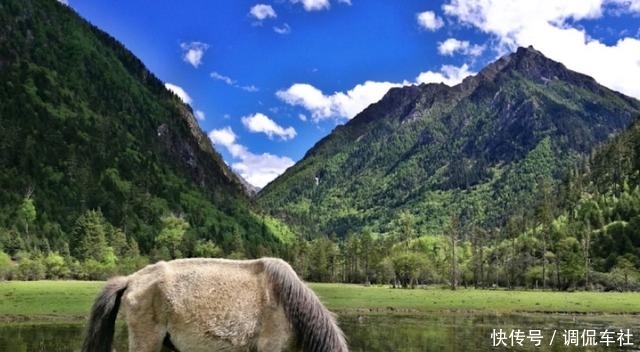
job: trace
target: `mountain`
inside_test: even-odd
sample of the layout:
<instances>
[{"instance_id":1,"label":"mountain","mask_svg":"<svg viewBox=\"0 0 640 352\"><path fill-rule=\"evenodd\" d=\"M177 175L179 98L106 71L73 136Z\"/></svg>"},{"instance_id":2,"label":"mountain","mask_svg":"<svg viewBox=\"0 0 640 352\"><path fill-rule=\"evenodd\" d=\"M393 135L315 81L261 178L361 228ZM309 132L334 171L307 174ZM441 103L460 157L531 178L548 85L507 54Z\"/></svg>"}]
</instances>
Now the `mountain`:
<instances>
[{"instance_id":1,"label":"mountain","mask_svg":"<svg viewBox=\"0 0 640 352\"><path fill-rule=\"evenodd\" d=\"M63 251L80 216L91 210L99 211L110 225L118 228L137 241L143 254L149 253L157 244L156 237L163 227L161 219L171 213L186 220L189 227L181 246L183 255L193 254L194 243L200 240L212 241L226 253L239 250L248 256L278 252L282 244L276 231L271 230L247 196L242 182L225 164L197 123L190 107L184 104L130 52L115 39L82 19L70 8L52 0L8 0L0 2L0 190L0 250L8 247L6 238L14 238L10 248L29 250L44 248ZM21 215L19 209L26 200L32 200L37 215L33 218Z\"/></svg>"},{"instance_id":2,"label":"mountain","mask_svg":"<svg viewBox=\"0 0 640 352\"><path fill-rule=\"evenodd\" d=\"M555 254L544 256L560 265L571 263L568 255L561 253L570 247L582 253L574 256L582 264L573 266L574 270L563 270L564 275L580 275L579 279L587 288L591 283L595 288L611 290L640 290L640 278L637 274L640 266L640 172L640 120L636 120L623 132L594 149L588 159L583 160L572 168L562 185L561 210L556 218L546 225L542 222L541 228L547 227L550 231L536 231L542 234L540 243L545 243L547 252ZM528 232L529 237L536 233L535 229Z\"/></svg>"},{"instance_id":3,"label":"mountain","mask_svg":"<svg viewBox=\"0 0 640 352\"><path fill-rule=\"evenodd\" d=\"M263 189L257 197L258 203L311 237L324 234L344 235L353 232L389 233L402 231L403 221L410 219L413 227L422 234L440 234L454 216L471 218L485 228L502 227L511 216L529 213L538 200L539 188L546 184L557 185L568 168L602 142L623 130L640 115L640 102L599 85L593 78L570 70L530 47L523 48L492 63L475 75L452 87L441 84L425 84L392 89L378 102L371 105L347 123L338 127L308 151L304 158Z\"/></svg>"},{"instance_id":4,"label":"mountain","mask_svg":"<svg viewBox=\"0 0 640 352\"><path fill-rule=\"evenodd\" d=\"M253 185L251 184L239 174L236 174L236 175L240 181L243 186L244 189L248 196L253 197L259 192L261 188Z\"/></svg>"}]
</instances>

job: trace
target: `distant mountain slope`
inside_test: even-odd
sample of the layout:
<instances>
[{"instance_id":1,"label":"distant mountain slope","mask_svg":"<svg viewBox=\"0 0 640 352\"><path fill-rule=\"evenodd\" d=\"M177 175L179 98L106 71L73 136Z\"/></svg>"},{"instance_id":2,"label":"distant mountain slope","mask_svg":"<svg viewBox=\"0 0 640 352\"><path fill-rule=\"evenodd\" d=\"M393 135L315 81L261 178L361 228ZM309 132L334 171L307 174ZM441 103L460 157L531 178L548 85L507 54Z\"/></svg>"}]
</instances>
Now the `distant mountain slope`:
<instances>
[{"instance_id":1,"label":"distant mountain slope","mask_svg":"<svg viewBox=\"0 0 640 352\"><path fill-rule=\"evenodd\" d=\"M258 247L264 253L279 250L279 240L264 225L263 220L253 212L240 180L225 164L197 123L190 109L174 95L134 56L116 40L83 20L69 8L53 0L9 0L0 2L0 190L0 227L20 226L16 211L27 193L31 193L37 210L37 241L46 241L56 248L61 247L78 216L88 209L100 209L108 221L137 239L143 252L150 250L159 231L161 217L170 212L184 217L191 224L188 235L192 238L211 239L229 253L243 244L248 255L258 255Z\"/></svg>"},{"instance_id":2,"label":"distant mountain slope","mask_svg":"<svg viewBox=\"0 0 640 352\"><path fill-rule=\"evenodd\" d=\"M640 119L637 119L630 127L620 134L606 143L596 148L589 159L588 166L580 176L583 179L579 181L590 186L592 193L607 194L613 194L617 196L621 193L636 188L640 188ZM570 180L575 182L578 181L575 174ZM640 213L640 208L636 208L632 213Z\"/></svg>"},{"instance_id":3,"label":"distant mountain slope","mask_svg":"<svg viewBox=\"0 0 640 352\"><path fill-rule=\"evenodd\" d=\"M601 86L592 78L570 70L532 48L519 48L515 53L503 57L453 88L439 83L391 89L378 103L373 104L343 126L339 126L310 150L304 158L260 192L258 203L312 235L335 233L339 235L366 230L383 233L398 231L401 214L411 214L416 220L416 228L422 233L440 233L452 216L471 211L476 221L489 226L502 224L514 213L526 213L534 200L537 188L542 179L557 182L565 168L602 141L621 131L640 114L640 102Z\"/></svg>"}]
</instances>

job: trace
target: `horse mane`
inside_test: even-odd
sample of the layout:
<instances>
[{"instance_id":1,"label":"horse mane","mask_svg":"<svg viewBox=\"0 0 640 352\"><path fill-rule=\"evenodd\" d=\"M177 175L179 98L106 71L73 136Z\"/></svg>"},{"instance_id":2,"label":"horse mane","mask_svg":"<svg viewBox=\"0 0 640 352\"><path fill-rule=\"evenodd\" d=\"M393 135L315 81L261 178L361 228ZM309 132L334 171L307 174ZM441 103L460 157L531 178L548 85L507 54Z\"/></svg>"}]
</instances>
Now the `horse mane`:
<instances>
[{"instance_id":1,"label":"horse mane","mask_svg":"<svg viewBox=\"0 0 640 352\"><path fill-rule=\"evenodd\" d=\"M294 270L285 261L274 258L264 258L260 261L263 263L265 272L272 286L273 292L283 307L286 315L291 323L296 335L297 342L305 352L345 352L349 350L343 333L337 324L334 315L325 308L315 293L300 280Z\"/></svg>"}]
</instances>

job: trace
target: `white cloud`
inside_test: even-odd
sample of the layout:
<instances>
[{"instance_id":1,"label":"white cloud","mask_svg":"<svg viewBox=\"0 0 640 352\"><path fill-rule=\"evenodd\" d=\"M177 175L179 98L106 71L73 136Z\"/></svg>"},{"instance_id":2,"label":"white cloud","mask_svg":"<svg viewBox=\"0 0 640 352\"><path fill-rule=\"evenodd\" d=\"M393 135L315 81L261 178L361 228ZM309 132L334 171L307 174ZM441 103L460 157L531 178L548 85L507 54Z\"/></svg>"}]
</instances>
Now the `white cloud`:
<instances>
[{"instance_id":1,"label":"white cloud","mask_svg":"<svg viewBox=\"0 0 640 352\"><path fill-rule=\"evenodd\" d=\"M470 25L492 36L497 45L499 54L503 54L520 46L533 46L552 59L563 63L569 68L590 75L602 84L626 94L640 98L640 87L637 83L637 77L640 77L640 39L631 37L623 37L610 46L591 37L584 28L572 24L575 20L596 19L605 15L609 9L618 9L626 6L628 12L640 13L640 0L542 0L538 1L522 0L451 0L442 7L447 15L455 18L464 25Z\"/></svg>"},{"instance_id":2,"label":"white cloud","mask_svg":"<svg viewBox=\"0 0 640 352\"><path fill-rule=\"evenodd\" d=\"M214 144L224 146L228 148L235 144L236 136L230 126L228 126L222 129L216 129L212 130L209 134L209 138L211 139Z\"/></svg>"},{"instance_id":3,"label":"white cloud","mask_svg":"<svg viewBox=\"0 0 640 352\"><path fill-rule=\"evenodd\" d=\"M257 113L252 115L242 117L241 120L244 126L250 131L256 133L264 133L271 139L275 136L279 137L283 140L293 139L297 133L293 127L283 128L267 116L261 113Z\"/></svg>"},{"instance_id":4,"label":"white cloud","mask_svg":"<svg viewBox=\"0 0 640 352\"><path fill-rule=\"evenodd\" d=\"M442 27L444 24L443 20L439 17L432 11L425 11L417 14L416 17L417 21L420 26L431 31L434 31Z\"/></svg>"},{"instance_id":5,"label":"white cloud","mask_svg":"<svg viewBox=\"0 0 640 352\"><path fill-rule=\"evenodd\" d=\"M329 0L289 0L294 4L298 3L302 3L305 10L308 11L316 11L330 8L330 4Z\"/></svg>"},{"instance_id":6,"label":"white cloud","mask_svg":"<svg viewBox=\"0 0 640 352\"><path fill-rule=\"evenodd\" d=\"M294 161L288 157L274 155L269 153L255 154L249 151L247 147L236 143L237 137L230 126L220 129L214 129L209 133L209 137L214 144L225 147L229 152L235 161L230 166L243 177L246 181L255 186L262 188L294 164Z\"/></svg>"},{"instance_id":7,"label":"white cloud","mask_svg":"<svg viewBox=\"0 0 640 352\"><path fill-rule=\"evenodd\" d=\"M58 2L64 5L68 5L67 6L69 5L69 1L67 0L57 0Z\"/></svg>"},{"instance_id":8,"label":"white cloud","mask_svg":"<svg viewBox=\"0 0 640 352\"><path fill-rule=\"evenodd\" d=\"M204 55L204 52L208 49L209 45L205 43L195 41L188 43L181 43L181 47L183 51L183 60L191 65L196 68L202 63L202 59Z\"/></svg>"},{"instance_id":9,"label":"white cloud","mask_svg":"<svg viewBox=\"0 0 640 352\"><path fill-rule=\"evenodd\" d=\"M230 86L244 90L248 92L255 92L259 91L259 88L254 85L248 85L244 86L237 84L237 81L228 76L222 74L215 71L214 71L210 73L210 75L213 79L221 81Z\"/></svg>"},{"instance_id":10,"label":"white cloud","mask_svg":"<svg viewBox=\"0 0 640 352\"><path fill-rule=\"evenodd\" d=\"M191 104L192 100L190 96L188 95L184 89L179 86L169 83L165 83L165 88L177 95L185 104Z\"/></svg>"},{"instance_id":11,"label":"white cloud","mask_svg":"<svg viewBox=\"0 0 640 352\"><path fill-rule=\"evenodd\" d=\"M214 71L215 72L211 72L210 76L215 79L218 80L222 81L228 85L233 85L237 82L236 81L227 76L226 76Z\"/></svg>"},{"instance_id":12,"label":"white cloud","mask_svg":"<svg viewBox=\"0 0 640 352\"><path fill-rule=\"evenodd\" d=\"M275 26L273 28L274 31L279 34L283 34L282 35L291 33L291 27L286 23L284 23L281 27Z\"/></svg>"},{"instance_id":13,"label":"white cloud","mask_svg":"<svg viewBox=\"0 0 640 352\"><path fill-rule=\"evenodd\" d=\"M276 93L277 97L289 105L302 107L309 112L314 122L318 122L327 119L351 119L371 104L380 100L391 88L424 83L442 83L452 86L459 83L466 77L474 74L465 63L459 67L448 65L443 65L439 72L429 71L420 73L414 82L405 81L400 83L367 81L345 92L335 92L330 95L325 94L319 89L310 84L302 83L293 84L287 90L280 90ZM307 116L301 115L300 119L305 120Z\"/></svg>"},{"instance_id":14,"label":"white cloud","mask_svg":"<svg viewBox=\"0 0 640 352\"><path fill-rule=\"evenodd\" d=\"M420 73L416 80L417 83L443 83L447 85L452 86L457 84L461 82L466 77L475 74L475 72L470 71L467 64L463 64L462 66L458 67L450 65L442 65L440 72L428 71Z\"/></svg>"},{"instance_id":15,"label":"white cloud","mask_svg":"<svg viewBox=\"0 0 640 352\"><path fill-rule=\"evenodd\" d=\"M315 120L332 117L335 115L332 109L332 103L330 97L325 96L322 91L309 84L297 83L291 86L286 90L279 90L275 95L289 105L300 106L311 112Z\"/></svg>"},{"instance_id":16,"label":"white cloud","mask_svg":"<svg viewBox=\"0 0 640 352\"><path fill-rule=\"evenodd\" d=\"M440 42L438 46L438 52L442 55L446 55L451 56L455 54L453 53L459 52L465 55L477 56L481 55L485 48L484 46L478 45L471 45L469 41L463 41L453 38L449 38L443 42Z\"/></svg>"},{"instance_id":17,"label":"white cloud","mask_svg":"<svg viewBox=\"0 0 640 352\"><path fill-rule=\"evenodd\" d=\"M258 92L259 90L259 88L254 85L249 85L245 86L235 86L245 91L250 92Z\"/></svg>"},{"instance_id":18,"label":"white cloud","mask_svg":"<svg viewBox=\"0 0 640 352\"><path fill-rule=\"evenodd\" d=\"M545 23L562 24L568 19L572 18L576 20L599 17L601 13L601 5L604 0L583 0L579 1L569 0L542 0L538 1L516 0L489 0L485 1L463 0L452 0L449 4L442 5L444 12L448 15L457 17L462 22L473 25L484 31L506 37L526 28L535 23Z\"/></svg>"},{"instance_id":19,"label":"white cloud","mask_svg":"<svg viewBox=\"0 0 640 352\"><path fill-rule=\"evenodd\" d=\"M390 88L411 84L407 82L399 83L367 81L345 92L336 92L331 95L326 95L320 90L310 84L302 83L298 83L294 84L285 90L281 90L276 93L277 97L286 103L293 106L301 106L310 112L313 120L317 122L324 119L337 118L344 118L351 119L369 105L376 102L382 98Z\"/></svg>"},{"instance_id":20,"label":"white cloud","mask_svg":"<svg viewBox=\"0 0 640 352\"><path fill-rule=\"evenodd\" d=\"M338 111L343 117L352 118L371 104L380 100L391 88L398 87L409 84L408 82L398 83L384 82L366 81L365 83L356 85L356 86L345 93L339 92L333 94L332 99L338 107Z\"/></svg>"},{"instance_id":21,"label":"white cloud","mask_svg":"<svg viewBox=\"0 0 640 352\"><path fill-rule=\"evenodd\" d=\"M196 110L194 113L197 119L201 121L203 121L207 118L206 117L204 112L200 110Z\"/></svg>"},{"instance_id":22,"label":"white cloud","mask_svg":"<svg viewBox=\"0 0 640 352\"><path fill-rule=\"evenodd\" d=\"M260 21L264 20L268 18L276 18L277 16L276 12L275 11L272 7L271 5L261 4L257 4L252 7L251 8L249 14L254 17L258 20Z\"/></svg>"},{"instance_id":23,"label":"white cloud","mask_svg":"<svg viewBox=\"0 0 640 352\"><path fill-rule=\"evenodd\" d=\"M242 177L251 184L257 187L263 188L287 169L295 164L293 160L285 156L279 156L268 153L263 153L258 155L247 151L247 152L240 161L232 164L232 168L238 172L239 172Z\"/></svg>"}]
</instances>

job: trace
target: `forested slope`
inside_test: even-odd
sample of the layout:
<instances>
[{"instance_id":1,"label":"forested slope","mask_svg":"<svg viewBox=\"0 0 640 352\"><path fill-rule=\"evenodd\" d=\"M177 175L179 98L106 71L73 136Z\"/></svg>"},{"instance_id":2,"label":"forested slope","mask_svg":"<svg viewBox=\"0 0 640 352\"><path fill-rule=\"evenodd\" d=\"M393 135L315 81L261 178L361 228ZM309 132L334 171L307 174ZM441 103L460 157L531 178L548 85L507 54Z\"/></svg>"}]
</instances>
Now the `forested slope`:
<instances>
[{"instance_id":1,"label":"forested slope","mask_svg":"<svg viewBox=\"0 0 640 352\"><path fill-rule=\"evenodd\" d=\"M567 168L601 142L621 131L640 113L640 102L601 86L592 78L570 70L532 48L521 48L497 61L452 88L442 84L426 84L393 89L380 101L369 107L316 144L302 159L259 193L258 202L274 214L289 221L311 237L335 233L340 237L352 232L394 233L398 231L400 214L409 213L417 218L419 232L423 234L441 234L451 216L472 205L475 211L474 219L487 226L503 226L510 216L526 210L535 199L536 185L543 178L557 184Z\"/></svg>"},{"instance_id":2,"label":"forested slope","mask_svg":"<svg viewBox=\"0 0 640 352\"><path fill-rule=\"evenodd\" d=\"M0 190L0 248L12 256L55 252L62 256L104 262L112 250L117 258L130 256L131 252L156 258L206 254L253 256L279 252L283 246L274 222L259 215L251 204L238 178L225 164L197 123L189 106L184 104L134 56L116 40L82 19L68 7L52 0L8 0L0 2Z\"/></svg>"}]
</instances>

